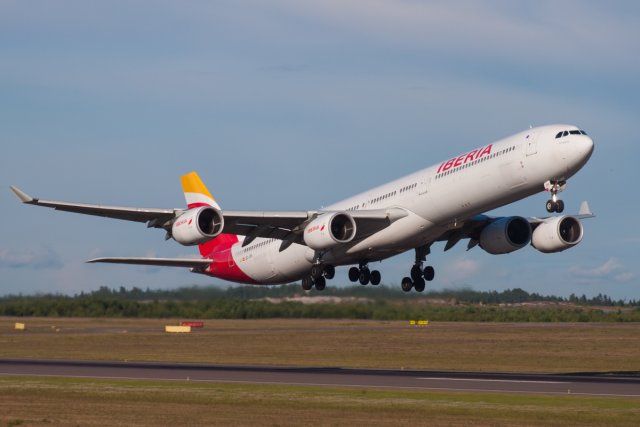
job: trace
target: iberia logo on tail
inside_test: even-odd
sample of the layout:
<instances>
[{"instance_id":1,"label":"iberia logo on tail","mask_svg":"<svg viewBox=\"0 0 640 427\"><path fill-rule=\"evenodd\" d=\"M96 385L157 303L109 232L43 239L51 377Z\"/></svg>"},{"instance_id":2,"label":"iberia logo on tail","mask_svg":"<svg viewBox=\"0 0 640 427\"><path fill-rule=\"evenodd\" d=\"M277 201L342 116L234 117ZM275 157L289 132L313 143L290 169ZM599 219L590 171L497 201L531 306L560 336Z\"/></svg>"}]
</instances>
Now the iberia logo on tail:
<instances>
[{"instance_id":1,"label":"iberia logo on tail","mask_svg":"<svg viewBox=\"0 0 640 427\"><path fill-rule=\"evenodd\" d=\"M196 172L191 172L181 177L181 181L188 209L203 206L211 206L217 209L221 208L216 202Z\"/></svg>"}]
</instances>

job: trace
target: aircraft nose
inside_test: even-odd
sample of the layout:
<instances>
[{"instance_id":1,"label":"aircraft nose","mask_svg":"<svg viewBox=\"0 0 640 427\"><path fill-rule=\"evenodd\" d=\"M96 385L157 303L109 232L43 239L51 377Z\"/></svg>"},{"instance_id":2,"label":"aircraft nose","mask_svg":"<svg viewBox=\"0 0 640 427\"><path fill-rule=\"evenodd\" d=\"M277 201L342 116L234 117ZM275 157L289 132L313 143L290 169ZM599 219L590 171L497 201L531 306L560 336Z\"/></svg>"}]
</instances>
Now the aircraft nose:
<instances>
[{"instance_id":1,"label":"aircraft nose","mask_svg":"<svg viewBox=\"0 0 640 427\"><path fill-rule=\"evenodd\" d=\"M591 137L584 135L576 141L576 149L580 155L583 161L587 161L591 156L593 152L594 148L594 143Z\"/></svg>"}]
</instances>

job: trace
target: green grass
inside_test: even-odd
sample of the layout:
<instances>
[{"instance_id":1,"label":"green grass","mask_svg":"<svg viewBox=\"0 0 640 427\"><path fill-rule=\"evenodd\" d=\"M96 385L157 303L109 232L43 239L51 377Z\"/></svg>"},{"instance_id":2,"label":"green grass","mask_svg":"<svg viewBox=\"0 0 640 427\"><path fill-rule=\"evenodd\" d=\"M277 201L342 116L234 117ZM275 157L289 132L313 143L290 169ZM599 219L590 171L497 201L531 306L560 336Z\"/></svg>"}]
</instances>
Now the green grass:
<instances>
[{"instance_id":1,"label":"green grass","mask_svg":"<svg viewBox=\"0 0 640 427\"><path fill-rule=\"evenodd\" d=\"M321 387L200 383L186 382L10 377L0 377L0 425L80 425L84 426L211 425L237 426L258 425L280 426L321 425L372 425L376 426L457 425L565 426L570 425L595 426L637 426L640 422L640 407L638 399L581 397L575 396L544 396L380 390Z\"/></svg>"},{"instance_id":2,"label":"green grass","mask_svg":"<svg viewBox=\"0 0 640 427\"><path fill-rule=\"evenodd\" d=\"M426 327L410 326L408 322L304 319L290 320L205 320L205 328L183 336L163 333L163 326L177 320L138 319L0 318L0 358L40 358L187 362L230 364L355 367L487 371L544 372L608 372L615 371L640 372L640 323L514 323L432 322ZM29 330L23 332L13 331L14 321L25 321Z\"/></svg>"}]
</instances>

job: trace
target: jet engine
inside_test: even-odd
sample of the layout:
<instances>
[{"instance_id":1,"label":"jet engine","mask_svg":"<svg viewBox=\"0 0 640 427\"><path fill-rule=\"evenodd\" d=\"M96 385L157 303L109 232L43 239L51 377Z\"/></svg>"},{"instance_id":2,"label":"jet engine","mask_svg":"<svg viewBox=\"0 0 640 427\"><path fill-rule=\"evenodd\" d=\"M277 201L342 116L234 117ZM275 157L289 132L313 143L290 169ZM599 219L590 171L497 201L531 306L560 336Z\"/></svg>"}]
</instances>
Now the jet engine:
<instances>
[{"instance_id":1,"label":"jet engine","mask_svg":"<svg viewBox=\"0 0 640 427\"><path fill-rule=\"evenodd\" d=\"M322 214L307 225L304 231L304 241L307 246L315 250L324 250L342 243L346 243L352 240L355 236L356 230L356 226L355 222L351 216L345 213L340 213L339 212Z\"/></svg>"},{"instance_id":2,"label":"jet engine","mask_svg":"<svg viewBox=\"0 0 640 427\"><path fill-rule=\"evenodd\" d=\"M191 246L201 244L212 239L221 233L224 225L224 219L221 212L209 206L201 206L203 207L193 208L186 211L176 219L172 225L171 231L173 239L185 246Z\"/></svg>"},{"instance_id":3,"label":"jet engine","mask_svg":"<svg viewBox=\"0 0 640 427\"><path fill-rule=\"evenodd\" d=\"M543 223L539 224L534 230L532 238L532 245L541 252L546 253L550 253L561 252L578 244L582 240L583 234L583 228L581 223L577 218L570 216L560 216L546 219Z\"/></svg>"},{"instance_id":4,"label":"jet engine","mask_svg":"<svg viewBox=\"0 0 640 427\"><path fill-rule=\"evenodd\" d=\"M506 254L522 248L528 244L531 238L531 227L529 223L525 218L515 216L501 218L487 225L481 232L479 240L480 247L490 254Z\"/></svg>"}]
</instances>

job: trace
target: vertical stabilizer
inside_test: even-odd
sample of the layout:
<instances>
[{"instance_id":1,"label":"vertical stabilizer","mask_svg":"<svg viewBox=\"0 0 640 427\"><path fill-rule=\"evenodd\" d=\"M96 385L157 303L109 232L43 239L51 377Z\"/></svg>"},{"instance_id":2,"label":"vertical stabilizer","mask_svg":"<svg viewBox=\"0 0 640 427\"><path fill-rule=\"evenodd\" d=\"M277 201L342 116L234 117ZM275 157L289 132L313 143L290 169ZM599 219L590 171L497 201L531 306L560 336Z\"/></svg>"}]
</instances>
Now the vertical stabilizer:
<instances>
[{"instance_id":1,"label":"vertical stabilizer","mask_svg":"<svg viewBox=\"0 0 640 427\"><path fill-rule=\"evenodd\" d=\"M196 172L191 172L181 177L181 181L188 209L203 206L211 206L217 209L221 208L216 202Z\"/></svg>"},{"instance_id":2,"label":"vertical stabilizer","mask_svg":"<svg viewBox=\"0 0 640 427\"><path fill-rule=\"evenodd\" d=\"M205 206L210 206L219 210L221 209L196 172L191 172L180 177L187 205L189 209ZM228 234L221 234L216 237L198 246L200 253L203 257L213 258L215 254L225 250L229 250L238 240L237 236Z\"/></svg>"}]
</instances>

